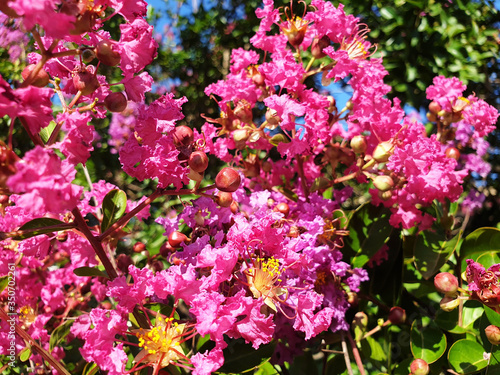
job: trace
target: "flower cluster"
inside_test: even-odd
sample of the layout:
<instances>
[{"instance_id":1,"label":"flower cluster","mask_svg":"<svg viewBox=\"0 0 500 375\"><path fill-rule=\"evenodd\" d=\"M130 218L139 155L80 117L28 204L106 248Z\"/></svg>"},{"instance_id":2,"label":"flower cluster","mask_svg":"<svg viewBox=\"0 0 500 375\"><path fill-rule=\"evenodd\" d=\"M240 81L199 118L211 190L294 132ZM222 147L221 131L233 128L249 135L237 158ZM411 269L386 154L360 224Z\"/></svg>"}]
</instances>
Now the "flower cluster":
<instances>
[{"instance_id":1,"label":"flower cluster","mask_svg":"<svg viewBox=\"0 0 500 375\"><path fill-rule=\"evenodd\" d=\"M392 227L422 231L431 227L435 219L426 207L456 201L462 196L464 180L471 172L484 177L490 170L482 159L489 146L483 138L493 130L499 113L476 96L462 97L465 87L457 78L437 77L427 91L430 118L437 128L428 135L423 124L406 117L397 99L387 99L390 87L382 81L387 73L368 38L369 29L355 17L323 0L312 0L299 18L293 8L278 8L269 0L256 13L261 25L250 41L255 50L235 49L231 54L229 75L206 88L205 93L217 98L221 117L207 119L200 131L181 124L185 98L175 99L171 92L145 103L145 93L152 90L153 78L143 69L155 59L157 44L145 18L146 4L143 0L10 1L1 2L0 9L33 36L36 51L29 54L22 82L14 84L0 76L0 117L9 116L11 129L20 124L34 146L19 158L10 143L0 142L0 265L0 277L8 274L7 264L15 265L19 292L16 302L22 313L17 324L42 347L32 355L33 372L41 371L48 360L60 374L65 344L80 339L82 357L112 375L153 367L154 374L169 366L181 367L196 374L210 374L224 366L224 352L232 340L242 340L256 349L275 343L273 363L291 362L309 343L318 342L327 335L350 330L346 316L355 295L368 278L367 270L351 265L344 255L359 249L346 249L351 216L343 211L365 201L388 207ZM88 162L98 138L93 123L111 114L110 143L126 174L140 181L154 179L156 191L134 203L116 186L105 181L91 182L87 190L74 182L77 170ZM130 250L122 229L132 218L147 219L149 205L160 196L188 196L180 212L164 211L155 221L164 228L167 239L157 254L151 255L139 241ZM469 290L486 305L496 305L497 268L486 271L469 261ZM352 88L352 97L342 109L326 88L341 79ZM232 164L216 174L213 184L204 184L210 156ZM6 354L8 329L3 319L0 328L0 354ZM120 36L114 39L105 27L110 19L119 20ZM366 264L382 263L388 257L386 245ZM67 334L55 343L48 339L55 329ZM447 298L455 298L456 290L443 289ZM470 210L474 209L474 192L468 198ZM16 349L22 350L23 340L16 340ZM1 292L0 301L5 302L8 294ZM113 80L109 71L122 74ZM54 92L61 106L56 109Z\"/></svg>"}]
</instances>

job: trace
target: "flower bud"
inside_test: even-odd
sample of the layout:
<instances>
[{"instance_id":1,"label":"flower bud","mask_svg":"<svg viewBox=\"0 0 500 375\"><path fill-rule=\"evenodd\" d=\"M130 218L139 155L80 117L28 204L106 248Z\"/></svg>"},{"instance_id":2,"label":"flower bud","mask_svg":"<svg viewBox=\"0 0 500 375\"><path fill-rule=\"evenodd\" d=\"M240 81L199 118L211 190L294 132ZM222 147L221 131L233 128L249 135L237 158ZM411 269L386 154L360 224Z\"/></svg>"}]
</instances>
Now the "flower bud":
<instances>
[{"instance_id":1,"label":"flower bud","mask_svg":"<svg viewBox=\"0 0 500 375\"><path fill-rule=\"evenodd\" d=\"M126 109L127 105L127 100L125 96L122 92L113 92L106 96L105 100L104 98L104 103L107 109L112 112L122 112Z\"/></svg>"},{"instance_id":2,"label":"flower bud","mask_svg":"<svg viewBox=\"0 0 500 375\"><path fill-rule=\"evenodd\" d=\"M379 175L378 177L377 175L373 181L374 186L379 190L379 191L384 192L391 190L394 186L394 182L392 178L390 176L384 175Z\"/></svg>"},{"instance_id":3,"label":"flower bud","mask_svg":"<svg viewBox=\"0 0 500 375\"><path fill-rule=\"evenodd\" d=\"M133 247L133 251L136 253L142 253L146 248L145 244L141 242L136 242Z\"/></svg>"},{"instance_id":4,"label":"flower bud","mask_svg":"<svg viewBox=\"0 0 500 375\"><path fill-rule=\"evenodd\" d=\"M81 53L82 60L86 63L88 63L92 61L96 56L94 49L86 48Z\"/></svg>"},{"instance_id":5,"label":"flower bud","mask_svg":"<svg viewBox=\"0 0 500 375\"><path fill-rule=\"evenodd\" d=\"M186 235L178 231L175 231L171 233L168 238L168 243L174 248L179 248L182 243L186 242L187 238L188 239Z\"/></svg>"},{"instance_id":6,"label":"flower bud","mask_svg":"<svg viewBox=\"0 0 500 375\"><path fill-rule=\"evenodd\" d=\"M219 192L215 199L215 201L219 206L224 207L230 207L233 201L232 195L231 193L220 191L222 192Z\"/></svg>"},{"instance_id":7,"label":"flower bud","mask_svg":"<svg viewBox=\"0 0 500 375\"><path fill-rule=\"evenodd\" d=\"M421 359L416 359L411 363L410 367L411 375L425 375L429 374L429 366L426 361L425 361Z\"/></svg>"},{"instance_id":8,"label":"flower bud","mask_svg":"<svg viewBox=\"0 0 500 375\"><path fill-rule=\"evenodd\" d=\"M458 290L458 280L455 276L448 272L441 272L434 277L434 284L437 291L444 294L449 297L456 297Z\"/></svg>"},{"instance_id":9,"label":"flower bud","mask_svg":"<svg viewBox=\"0 0 500 375\"><path fill-rule=\"evenodd\" d=\"M215 179L215 184L217 188L221 191L230 193L236 191L239 187L241 182L241 178L239 174L233 168L225 167L218 173Z\"/></svg>"},{"instance_id":10,"label":"flower bud","mask_svg":"<svg viewBox=\"0 0 500 375\"><path fill-rule=\"evenodd\" d=\"M494 325L490 325L485 329L485 333L488 340L492 345L500 345L500 328Z\"/></svg>"},{"instance_id":11,"label":"flower bud","mask_svg":"<svg viewBox=\"0 0 500 375\"><path fill-rule=\"evenodd\" d=\"M236 130L232 132L232 134L233 138L236 143L242 142L246 142L250 134L249 130L247 129L236 129Z\"/></svg>"},{"instance_id":12,"label":"flower bud","mask_svg":"<svg viewBox=\"0 0 500 375\"><path fill-rule=\"evenodd\" d=\"M455 309L459 304L459 299L447 296L445 296L440 302L440 307L443 311L448 312L449 312Z\"/></svg>"},{"instance_id":13,"label":"flower bud","mask_svg":"<svg viewBox=\"0 0 500 375\"><path fill-rule=\"evenodd\" d=\"M461 155L459 150L457 148L453 147L450 147L446 149L445 153L446 157L451 158L457 160L459 159Z\"/></svg>"},{"instance_id":14,"label":"flower bud","mask_svg":"<svg viewBox=\"0 0 500 375\"><path fill-rule=\"evenodd\" d=\"M133 264L133 262L130 256L122 253L123 254L119 254L116 261L118 269L120 269L123 273L127 273L128 271L128 267Z\"/></svg>"},{"instance_id":15,"label":"flower bud","mask_svg":"<svg viewBox=\"0 0 500 375\"><path fill-rule=\"evenodd\" d=\"M378 196L381 200L386 201L387 201L392 198L393 195L391 190L385 191L380 191L379 189L378 194Z\"/></svg>"},{"instance_id":16,"label":"flower bud","mask_svg":"<svg viewBox=\"0 0 500 375\"><path fill-rule=\"evenodd\" d=\"M73 79L73 83L75 87L78 91L81 91L83 95L87 96L92 94L100 85L96 76L96 75L90 72L84 68L84 69L74 74Z\"/></svg>"},{"instance_id":17,"label":"flower bud","mask_svg":"<svg viewBox=\"0 0 500 375\"><path fill-rule=\"evenodd\" d=\"M194 151L190 156L188 160L188 163L191 169L195 171L195 172L202 173L207 169L209 162L208 157L205 152L201 151Z\"/></svg>"},{"instance_id":18,"label":"flower bud","mask_svg":"<svg viewBox=\"0 0 500 375\"><path fill-rule=\"evenodd\" d=\"M367 146L366 140L365 136L361 135L356 135L358 136L354 136L351 140L350 145L353 151L357 154L363 154L366 152Z\"/></svg>"},{"instance_id":19,"label":"flower bud","mask_svg":"<svg viewBox=\"0 0 500 375\"><path fill-rule=\"evenodd\" d=\"M290 210L288 204L284 202L282 202L275 206L273 210L281 213L286 217L289 215Z\"/></svg>"},{"instance_id":20,"label":"flower bud","mask_svg":"<svg viewBox=\"0 0 500 375\"><path fill-rule=\"evenodd\" d=\"M173 137L174 138L174 142L177 147L181 146L185 146L186 147L191 145L194 139L194 135L192 129L185 125L181 125L176 127L175 130Z\"/></svg>"},{"instance_id":21,"label":"flower bud","mask_svg":"<svg viewBox=\"0 0 500 375\"><path fill-rule=\"evenodd\" d=\"M373 159L380 163L384 163L387 162L393 151L393 145L390 141L386 141L379 144L378 144L373 153Z\"/></svg>"},{"instance_id":22,"label":"flower bud","mask_svg":"<svg viewBox=\"0 0 500 375\"><path fill-rule=\"evenodd\" d=\"M315 38L311 46L311 53L313 57L317 59L325 57L326 55L323 51L323 49L330 45L330 41L329 37L325 35L320 39Z\"/></svg>"},{"instance_id":23,"label":"flower bud","mask_svg":"<svg viewBox=\"0 0 500 375\"><path fill-rule=\"evenodd\" d=\"M203 175L197 172L192 169L190 169L188 173L188 177L189 179L194 181L198 183L202 181L203 179Z\"/></svg>"},{"instance_id":24,"label":"flower bud","mask_svg":"<svg viewBox=\"0 0 500 375\"><path fill-rule=\"evenodd\" d=\"M266 112L265 117L268 124L267 128L268 127L271 130L275 129L278 125L281 120L281 119L278 115L276 110L268 108L268 110Z\"/></svg>"},{"instance_id":25,"label":"flower bud","mask_svg":"<svg viewBox=\"0 0 500 375\"><path fill-rule=\"evenodd\" d=\"M168 241L161 246L159 251L161 256L164 258L168 258L170 254L175 252L175 249L170 245Z\"/></svg>"},{"instance_id":26,"label":"flower bud","mask_svg":"<svg viewBox=\"0 0 500 375\"><path fill-rule=\"evenodd\" d=\"M396 324L396 325L404 323L406 319L406 313L404 309L400 307L396 306L395 306L390 309L388 319L392 324Z\"/></svg>"},{"instance_id":27,"label":"flower bud","mask_svg":"<svg viewBox=\"0 0 500 375\"><path fill-rule=\"evenodd\" d=\"M442 109L439 103L435 101L432 101L429 105L429 109L430 113L434 114L438 114L441 110Z\"/></svg>"},{"instance_id":28,"label":"flower bud","mask_svg":"<svg viewBox=\"0 0 500 375\"><path fill-rule=\"evenodd\" d=\"M30 85L37 87L44 87L48 84L50 79L49 76L45 70L41 69L40 69L36 76L33 79L30 83ZM34 69L35 68L35 64L30 64L23 70L21 74L24 80L26 80Z\"/></svg>"},{"instance_id":29,"label":"flower bud","mask_svg":"<svg viewBox=\"0 0 500 375\"><path fill-rule=\"evenodd\" d=\"M105 40L101 40L96 47L96 55L99 60L104 64L110 66L115 66L119 64L121 59L120 54L113 50L113 44L109 41Z\"/></svg>"}]
</instances>

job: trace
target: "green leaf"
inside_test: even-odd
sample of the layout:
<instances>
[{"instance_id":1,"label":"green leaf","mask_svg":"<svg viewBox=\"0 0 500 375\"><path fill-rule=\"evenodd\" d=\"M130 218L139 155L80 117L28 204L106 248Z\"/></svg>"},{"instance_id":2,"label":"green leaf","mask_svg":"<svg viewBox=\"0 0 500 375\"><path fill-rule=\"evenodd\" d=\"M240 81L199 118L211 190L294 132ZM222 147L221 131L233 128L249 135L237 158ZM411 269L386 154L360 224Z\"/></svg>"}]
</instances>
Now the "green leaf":
<instances>
[{"instance_id":1,"label":"green leaf","mask_svg":"<svg viewBox=\"0 0 500 375\"><path fill-rule=\"evenodd\" d=\"M229 343L227 348L223 351L225 360L224 364L220 369L221 372L228 373L240 374L246 371L257 367L270 358L274 352L276 343L272 342L266 345L262 345L256 350L249 344L244 343L242 340L236 340Z\"/></svg>"},{"instance_id":2,"label":"green leaf","mask_svg":"<svg viewBox=\"0 0 500 375\"><path fill-rule=\"evenodd\" d=\"M500 314L496 312L492 309L486 306L484 306L484 309L486 316L488 319L490 323L490 324L495 325L500 327Z\"/></svg>"},{"instance_id":3,"label":"green leaf","mask_svg":"<svg viewBox=\"0 0 500 375\"><path fill-rule=\"evenodd\" d=\"M8 275L0 277L0 293L7 287L9 280L9 276Z\"/></svg>"},{"instance_id":4,"label":"green leaf","mask_svg":"<svg viewBox=\"0 0 500 375\"><path fill-rule=\"evenodd\" d=\"M94 363L87 363L82 374L83 375L94 375L99 371L99 367Z\"/></svg>"},{"instance_id":5,"label":"green leaf","mask_svg":"<svg viewBox=\"0 0 500 375\"><path fill-rule=\"evenodd\" d=\"M122 191L117 189L113 189L106 195L103 201L102 207L103 213L103 217L101 225L101 232L105 231L113 224L119 219L120 219L125 212L127 203L127 199L126 194Z\"/></svg>"},{"instance_id":6,"label":"green leaf","mask_svg":"<svg viewBox=\"0 0 500 375\"><path fill-rule=\"evenodd\" d=\"M457 247L458 244L461 237L461 232L451 239L447 241L444 239L444 235L439 232L423 231L417 238L414 249L414 254L416 266L419 271L426 280L427 280L437 273Z\"/></svg>"},{"instance_id":7,"label":"green leaf","mask_svg":"<svg viewBox=\"0 0 500 375\"><path fill-rule=\"evenodd\" d=\"M92 276L109 278L109 277L106 272L94 267L83 266L75 269L73 271L75 275L84 277L85 276Z\"/></svg>"},{"instance_id":8,"label":"green leaf","mask_svg":"<svg viewBox=\"0 0 500 375\"><path fill-rule=\"evenodd\" d=\"M486 367L488 363L488 361L484 359L483 354L485 351L483 347L475 341L463 339L454 343L451 347L448 354L448 361L453 370L459 374L470 374L478 371Z\"/></svg>"},{"instance_id":9,"label":"green leaf","mask_svg":"<svg viewBox=\"0 0 500 375\"><path fill-rule=\"evenodd\" d=\"M364 266L370 259L388 240L393 228L389 223L389 214L388 210L370 205L365 205L355 212L350 221L349 226L349 236L348 240L350 247L357 253L352 261L352 265L356 268Z\"/></svg>"},{"instance_id":10,"label":"green leaf","mask_svg":"<svg viewBox=\"0 0 500 375\"><path fill-rule=\"evenodd\" d=\"M45 127L40 130L40 133L39 133L44 143L47 143L53 131L56 126L56 122L54 121L50 121L50 123Z\"/></svg>"},{"instance_id":11,"label":"green leaf","mask_svg":"<svg viewBox=\"0 0 500 375\"><path fill-rule=\"evenodd\" d=\"M21 350L21 351L19 354L19 360L22 362L26 362L30 357L32 353L31 348L32 347L28 346Z\"/></svg>"},{"instance_id":12,"label":"green leaf","mask_svg":"<svg viewBox=\"0 0 500 375\"><path fill-rule=\"evenodd\" d=\"M68 224L56 219L50 218L37 218L29 221L19 228L18 231L29 231L29 232L22 234L17 235L12 237L12 239L17 240L21 240L36 236L38 235L51 233L59 231L68 229Z\"/></svg>"},{"instance_id":13,"label":"green leaf","mask_svg":"<svg viewBox=\"0 0 500 375\"><path fill-rule=\"evenodd\" d=\"M49 343L49 350L51 353L55 346L59 345L67 336L70 332L70 329L74 321L72 320L68 320L59 326L51 333Z\"/></svg>"},{"instance_id":14,"label":"green leaf","mask_svg":"<svg viewBox=\"0 0 500 375\"><path fill-rule=\"evenodd\" d=\"M412 325L410 336L411 343L411 350L415 358L423 359L429 364L436 361L445 353L447 345L446 337L436 324L428 318L423 318L422 321L416 320Z\"/></svg>"},{"instance_id":15,"label":"green leaf","mask_svg":"<svg viewBox=\"0 0 500 375\"><path fill-rule=\"evenodd\" d=\"M496 228L484 227L476 230L467 236L463 242L460 249L460 253L462 260L462 270L465 270L466 266L466 260L471 259L475 260L482 254L489 252L500 252L500 230Z\"/></svg>"}]
</instances>

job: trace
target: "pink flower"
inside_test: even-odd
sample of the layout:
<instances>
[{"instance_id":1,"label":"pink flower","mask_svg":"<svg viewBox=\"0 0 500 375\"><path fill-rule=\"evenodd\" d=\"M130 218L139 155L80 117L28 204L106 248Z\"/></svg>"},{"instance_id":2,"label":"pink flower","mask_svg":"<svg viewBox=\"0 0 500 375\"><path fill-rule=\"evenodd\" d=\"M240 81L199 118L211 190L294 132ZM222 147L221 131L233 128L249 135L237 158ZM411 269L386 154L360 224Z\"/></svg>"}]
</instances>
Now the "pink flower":
<instances>
[{"instance_id":1,"label":"pink flower","mask_svg":"<svg viewBox=\"0 0 500 375\"><path fill-rule=\"evenodd\" d=\"M299 92L306 87L302 82L305 72L302 64L297 63L291 51L287 49L274 52L272 55L272 62L261 64L258 69L265 77L265 84L270 87L279 86L283 89L287 89L288 91Z\"/></svg>"},{"instance_id":2,"label":"pink flower","mask_svg":"<svg viewBox=\"0 0 500 375\"><path fill-rule=\"evenodd\" d=\"M280 96L272 95L264 99L264 103L267 107L273 111L274 116L278 119L280 127L284 130L295 130L295 118L301 116L305 114L306 108L300 103L290 98L290 96L285 94Z\"/></svg>"},{"instance_id":3,"label":"pink flower","mask_svg":"<svg viewBox=\"0 0 500 375\"><path fill-rule=\"evenodd\" d=\"M452 106L457 98L461 97L463 92L467 88L458 78L454 77L450 78L446 78L443 76L438 76L433 79L433 85L429 86L426 90L427 97L429 100L433 100L439 103L442 109L446 111L451 112Z\"/></svg>"},{"instance_id":4,"label":"pink flower","mask_svg":"<svg viewBox=\"0 0 500 375\"><path fill-rule=\"evenodd\" d=\"M483 100L480 99L474 102L469 106L464 109L462 113L465 121L472 125L474 129L473 137L478 138L483 137L491 132L496 129L496 124L499 114L497 110L492 106L488 104Z\"/></svg>"},{"instance_id":5,"label":"pink flower","mask_svg":"<svg viewBox=\"0 0 500 375\"><path fill-rule=\"evenodd\" d=\"M25 123L32 134L37 134L40 130L48 125L53 118L52 116L51 99L54 93L52 89L46 88L40 88L32 86L13 90L5 80L0 75L0 116L7 115L12 118L19 117Z\"/></svg>"},{"instance_id":6,"label":"pink flower","mask_svg":"<svg viewBox=\"0 0 500 375\"><path fill-rule=\"evenodd\" d=\"M120 67L125 73L136 73L145 68L156 57L158 45L152 36L153 26L150 26L143 18L135 18L132 23L120 25L121 37L117 45L121 58Z\"/></svg>"},{"instance_id":7,"label":"pink flower","mask_svg":"<svg viewBox=\"0 0 500 375\"><path fill-rule=\"evenodd\" d=\"M320 38L326 35L335 43L341 43L344 38L354 33L357 28L358 19L351 15L346 15L341 4L340 3L337 9L332 3L321 0L313 0L310 5L317 10L307 13L304 20L311 21L310 28L317 38Z\"/></svg>"},{"instance_id":8,"label":"pink flower","mask_svg":"<svg viewBox=\"0 0 500 375\"><path fill-rule=\"evenodd\" d=\"M129 22L133 22L136 18L140 17L144 17L146 15L147 7L147 3L143 0L109 0L110 5L116 12L120 14Z\"/></svg>"},{"instance_id":9,"label":"pink flower","mask_svg":"<svg viewBox=\"0 0 500 375\"><path fill-rule=\"evenodd\" d=\"M256 52L251 50L247 51L242 48L232 50L230 62L231 64L230 70L232 74L236 74L245 69L250 65L257 64L259 60L259 56Z\"/></svg>"},{"instance_id":10,"label":"pink flower","mask_svg":"<svg viewBox=\"0 0 500 375\"><path fill-rule=\"evenodd\" d=\"M151 91L152 86L153 82L153 78L147 72L143 72L136 76L130 73L125 72L125 78L120 82L124 85L127 95L128 99L137 102L143 102L145 98L145 92Z\"/></svg>"},{"instance_id":11,"label":"pink flower","mask_svg":"<svg viewBox=\"0 0 500 375\"><path fill-rule=\"evenodd\" d=\"M41 215L46 212L61 213L72 210L77 204L82 191L82 187L70 183L75 178L76 171L72 165L66 161L63 161L51 150L37 146L32 150L27 152L22 161L18 162L16 166L18 170L16 174L10 177L7 183L11 191L15 193L24 193L16 199L16 205L23 207L34 214Z\"/></svg>"},{"instance_id":12,"label":"pink flower","mask_svg":"<svg viewBox=\"0 0 500 375\"><path fill-rule=\"evenodd\" d=\"M76 166L79 163L85 164L88 159L93 148L92 142L94 138L94 127L90 124L89 124L91 117L88 112L82 113L76 111L71 114L67 112L61 114L57 116L57 122L63 121L63 127L62 129L67 131L65 138L53 146L60 149L63 154L67 157L68 162Z\"/></svg>"}]
</instances>

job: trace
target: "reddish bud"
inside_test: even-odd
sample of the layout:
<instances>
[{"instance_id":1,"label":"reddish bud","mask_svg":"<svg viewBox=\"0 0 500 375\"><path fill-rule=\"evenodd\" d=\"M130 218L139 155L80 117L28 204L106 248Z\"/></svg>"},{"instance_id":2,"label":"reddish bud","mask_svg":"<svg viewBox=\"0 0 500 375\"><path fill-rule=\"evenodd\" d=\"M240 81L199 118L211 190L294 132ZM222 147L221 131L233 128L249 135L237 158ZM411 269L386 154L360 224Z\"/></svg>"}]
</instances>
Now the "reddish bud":
<instances>
[{"instance_id":1,"label":"reddish bud","mask_svg":"<svg viewBox=\"0 0 500 375\"><path fill-rule=\"evenodd\" d=\"M347 301L350 305L351 307L356 306L357 306L359 302L359 298L357 294L358 293L352 292L348 292L347 297Z\"/></svg>"},{"instance_id":2,"label":"reddish bud","mask_svg":"<svg viewBox=\"0 0 500 375\"><path fill-rule=\"evenodd\" d=\"M81 14L76 14L76 19L74 23L74 28L68 31L72 35L79 35L88 32L92 31L93 27L95 23L96 15L94 12L89 10Z\"/></svg>"},{"instance_id":3,"label":"reddish bud","mask_svg":"<svg viewBox=\"0 0 500 375\"><path fill-rule=\"evenodd\" d=\"M458 280L455 276L448 272L441 272L434 277L434 284L437 291L446 295L450 297L456 297L458 290Z\"/></svg>"},{"instance_id":4,"label":"reddish bud","mask_svg":"<svg viewBox=\"0 0 500 375\"><path fill-rule=\"evenodd\" d=\"M59 231L58 233L57 231L56 237L57 241L61 242L65 242L68 238L68 234L67 231Z\"/></svg>"},{"instance_id":5,"label":"reddish bud","mask_svg":"<svg viewBox=\"0 0 500 375\"><path fill-rule=\"evenodd\" d=\"M274 211L282 213L285 216L283 217L287 217L289 214L290 210L288 204L284 202L280 203L274 207Z\"/></svg>"},{"instance_id":6,"label":"reddish bud","mask_svg":"<svg viewBox=\"0 0 500 375\"><path fill-rule=\"evenodd\" d=\"M133 251L136 253L140 253L146 250L146 245L144 243L140 242L136 242L133 247Z\"/></svg>"},{"instance_id":7,"label":"reddish bud","mask_svg":"<svg viewBox=\"0 0 500 375\"><path fill-rule=\"evenodd\" d=\"M104 99L104 103L107 109L112 112L122 112L126 109L127 105L127 100L125 96L122 92L114 92L110 94Z\"/></svg>"},{"instance_id":8,"label":"reddish bud","mask_svg":"<svg viewBox=\"0 0 500 375\"><path fill-rule=\"evenodd\" d=\"M175 131L173 136L174 138L174 142L177 147L184 146L186 147L191 145L194 140L194 135L192 129L187 126L183 125L175 127Z\"/></svg>"},{"instance_id":9,"label":"reddish bud","mask_svg":"<svg viewBox=\"0 0 500 375\"><path fill-rule=\"evenodd\" d=\"M404 323L406 319L406 313L404 309L400 307L396 306L395 306L393 307L392 307L389 313L388 319L392 324L396 324L396 325Z\"/></svg>"},{"instance_id":10,"label":"reddish bud","mask_svg":"<svg viewBox=\"0 0 500 375\"><path fill-rule=\"evenodd\" d=\"M154 272L158 272L163 270L164 266L162 262L160 260L156 260L151 263L151 268Z\"/></svg>"},{"instance_id":11,"label":"reddish bud","mask_svg":"<svg viewBox=\"0 0 500 375\"><path fill-rule=\"evenodd\" d=\"M215 179L215 184L217 188L221 191L230 193L236 191L239 187L241 183L241 178L239 174L233 168L225 167L218 173Z\"/></svg>"},{"instance_id":12,"label":"reddish bud","mask_svg":"<svg viewBox=\"0 0 500 375\"><path fill-rule=\"evenodd\" d=\"M169 242L168 241L161 246L159 251L161 256L165 258L168 258L170 254L175 252L175 249L171 246Z\"/></svg>"},{"instance_id":13,"label":"reddish bud","mask_svg":"<svg viewBox=\"0 0 500 375\"><path fill-rule=\"evenodd\" d=\"M239 207L238 202L237 202L234 200L231 202L230 209L233 214L235 214L239 211Z\"/></svg>"},{"instance_id":14,"label":"reddish bud","mask_svg":"<svg viewBox=\"0 0 500 375\"><path fill-rule=\"evenodd\" d=\"M49 82L50 78L46 71L42 69L40 69L37 74L30 83L30 85L37 87L45 87ZM35 68L35 64L30 64L23 70L21 74L24 80L26 80L34 69Z\"/></svg>"},{"instance_id":15,"label":"reddish bud","mask_svg":"<svg viewBox=\"0 0 500 375\"><path fill-rule=\"evenodd\" d=\"M262 168L264 172L269 173L272 169L272 163L268 161L264 161L263 163L262 161Z\"/></svg>"},{"instance_id":16,"label":"reddish bud","mask_svg":"<svg viewBox=\"0 0 500 375\"><path fill-rule=\"evenodd\" d=\"M354 136L351 140L350 145L353 151L357 154L363 154L366 152L367 146L366 140L365 136L361 135L356 135L358 136Z\"/></svg>"},{"instance_id":17,"label":"reddish bud","mask_svg":"<svg viewBox=\"0 0 500 375\"><path fill-rule=\"evenodd\" d=\"M411 363L410 367L411 375L425 375L429 374L429 366L426 361L425 361L421 359L416 359Z\"/></svg>"},{"instance_id":18,"label":"reddish bud","mask_svg":"<svg viewBox=\"0 0 500 375\"><path fill-rule=\"evenodd\" d=\"M91 73L85 69L78 72L73 76L73 83L76 89L82 92L83 95L87 96L92 94L100 85L96 76L96 75Z\"/></svg>"},{"instance_id":19,"label":"reddish bud","mask_svg":"<svg viewBox=\"0 0 500 375\"><path fill-rule=\"evenodd\" d=\"M317 59L321 58L326 56L326 55L323 51L323 49L330 45L330 41L329 37L325 35L320 39L314 39L312 44L311 47L311 52L313 56Z\"/></svg>"},{"instance_id":20,"label":"reddish bud","mask_svg":"<svg viewBox=\"0 0 500 375\"><path fill-rule=\"evenodd\" d=\"M105 301L101 303L101 307L104 309L109 310L111 310L113 307L112 303L108 301Z\"/></svg>"},{"instance_id":21,"label":"reddish bud","mask_svg":"<svg viewBox=\"0 0 500 375\"><path fill-rule=\"evenodd\" d=\"M252 82L257 86L264 86L265 82L265 78L263 74L259 72L258 72L252 76Z\"/></svg>"},{"instance_id":22,"label":"reddish bud","mask_svg":"<svg viewBox=\"0 0 500 375\"><path fill-rule=\"evenodd\" d=\"M494 325L490 325L485 329L485 333L488 340L492 345L500 345L500 328Z\"/></svg>"},{"instance_id":23,"label":"reddish bud","mask_svg":"<svg viewBox=\"0 0 500 375\"><path fill-rule=\"evenodd\" d=\"M101 40L96 47L96 55L99 60L104 64L110 66L114 66L118 65L121 59L120 54L113 50L113 44L109 41L105 40Z\"/></svg>"},{"instance_id":24,"label":"reddish bud","mask_svg":"<svg viewBox=\"0 0 500 375\"><path fill-rule=\"evenodd\" d=\"M127 273L128 271L128 267L133 264L131 257L126 254L119 254L117 258L117 266L123 273Z\"/></svg>"},{"instance_id":25,"label":"reddish bud","mask_svg":"<svg viewBox=\"0 0 500 375\"><path fill-rule=\"evenodd\" d=\"M188 163L191 169L199 173L203 173L207 168L209 163L209 161L208 157L205 152L201 151L194 151L190 156L188 160Z\"/></svg>"},{"instance_id":26,"label":"reddish bud","mask_svg":"<svg viewBox=\"0 0 500 375\"><path fill-rule=\"evenodd\" d=\"M186 242L187 238L188 239L186 235L180 232L176 231L175 231L171 233L168 239L168 243L174 248L179 248L182 243Z\"/></svg>"},{"instance_id":27,"label":"reddish bud","mask_svg":"<svg viewBox=\"0 0 500 375\"><path fill-rule=\"evenodd\" d=\"M215 199L215 201L219 206L224 207L230 207L233 201L232 195L231 193L220 191L222 192L219 192Z\"/></svg>"},{"instance_id":28,"label":"reddish bud","mask_svg":"<svg viewBox=\"0 0 500 375\"><path fill-rule=\"evenodd\" d=\"M445 153L446 157L451 158L457 160L459 159L461 155L459 150L457 148L453 147L450 147L446 149Z\"/></svg>"},{"instance_id":29,"label":"reddish bud","mask_svg":"<svg viewBox=\"0 0 500 375\"><path fill-rule=\"evenodd\" d=\"M439 103L435 101L432 101L429 105L429 111L433 114L438 114L441 110L442 109Z\"/></svg>"}]
</instances>

